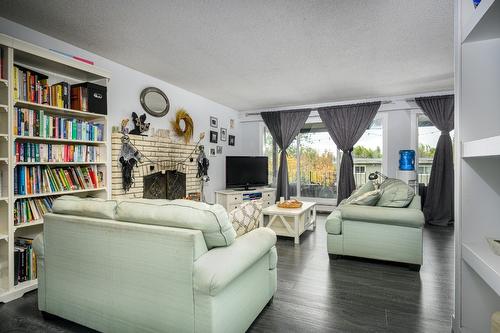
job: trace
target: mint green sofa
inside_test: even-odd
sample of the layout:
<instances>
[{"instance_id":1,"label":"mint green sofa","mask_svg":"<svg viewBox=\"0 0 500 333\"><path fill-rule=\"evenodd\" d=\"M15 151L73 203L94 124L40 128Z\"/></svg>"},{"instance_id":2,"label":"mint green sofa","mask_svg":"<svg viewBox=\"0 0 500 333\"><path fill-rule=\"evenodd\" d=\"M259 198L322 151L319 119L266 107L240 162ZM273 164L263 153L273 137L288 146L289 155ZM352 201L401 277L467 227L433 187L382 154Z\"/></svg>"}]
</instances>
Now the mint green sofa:
<instances>
[{"instance_id":1,"label":"mint green sofa","mask_svg":"<svg viewBox=\"0 0 500 333\"><path fill-rule=\"evenodd\" d=\"M397 208L374 206L365 206L349 204L341 205L328 216L326 223L328 253L334 258L344 255L406 263L410 264L410 269L419 271L423 258L423 234L424 218L420 205L420 196L415 196L407 208Z\"/></svg>"},{"instance_id":2,"label":"mint green sofa","mask_svg":"<svg viewBox=\"0 0 500 333\"><path fill-rule=\"evenodd\" d=\"M55 201L52 213L45 216L43 235L38 236L34 243L38 266L38 306L41 311L67 319L102 332L244 332L273 297L277 286L276 265L277 261L276 236L271 229L259 228L237 238L224 209L218 205L208 205L185 200L139 200L123 201L88 199L66 196Z\"/></svg>"}]
</instances>

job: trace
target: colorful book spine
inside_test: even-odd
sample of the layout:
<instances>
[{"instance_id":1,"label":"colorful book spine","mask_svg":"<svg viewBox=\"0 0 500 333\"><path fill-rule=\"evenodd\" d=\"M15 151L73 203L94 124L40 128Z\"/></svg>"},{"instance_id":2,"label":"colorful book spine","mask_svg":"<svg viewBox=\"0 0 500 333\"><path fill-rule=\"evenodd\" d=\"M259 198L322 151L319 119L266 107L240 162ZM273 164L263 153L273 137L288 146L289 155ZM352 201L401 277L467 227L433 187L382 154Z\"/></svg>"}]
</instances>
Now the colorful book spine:
<instances>
[{"instance_id":1,"label":"colorful book spine","mask_svg":"<svg viewBox=\"0 0 500 333\"><path fill-rule=\"evenodd\" d=\"M15 173L14 186L15 194L20 196L37 194L48 194L60 192L79 190L92 189L99 188L103 182L103 173L95 166L57 167L53 168L46 166L28 166L18 165L15 169Z\"/></svg>"},{"instance_id":2,"label":"colorful book spine","mask_svg":"<svg viewBox=\"0 0 500 333\"><path fill-rule=\"evenodd\" d=\"M19 136L30 136L46 138L56 138L73 140L96 141L104 141L104 124L100 123L89 122L79 119L61 117L48 115L42 110L32 110L24 108L15 108L14 117L14 133Z\"/></svg>"}]
</instances>

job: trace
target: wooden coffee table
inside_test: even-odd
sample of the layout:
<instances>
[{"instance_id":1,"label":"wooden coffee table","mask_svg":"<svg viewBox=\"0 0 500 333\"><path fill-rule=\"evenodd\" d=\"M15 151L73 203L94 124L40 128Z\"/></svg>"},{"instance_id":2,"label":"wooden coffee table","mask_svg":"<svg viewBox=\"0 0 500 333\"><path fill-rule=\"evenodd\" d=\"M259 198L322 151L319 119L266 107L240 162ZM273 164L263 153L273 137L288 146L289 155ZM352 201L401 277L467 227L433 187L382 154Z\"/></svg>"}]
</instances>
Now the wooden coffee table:
<instances>
[{"instance_id":1,"label":"wooden coffee table","mask_svg":"<svg viewBox=\"0 0 500 333\"><path fill-rule=\"evenodd\" d=\"M301 234L312 226L312 230L315 230L316 224L316 202L303 202L302 208L280 208L275 204L262 210L263 215L269 216L269 222L265 226L275 231L277 235L289 237L294 237L294 244L299 244ZM261 226L264 226L264 218L261 221Z\"/></svg>"}]
</instances>

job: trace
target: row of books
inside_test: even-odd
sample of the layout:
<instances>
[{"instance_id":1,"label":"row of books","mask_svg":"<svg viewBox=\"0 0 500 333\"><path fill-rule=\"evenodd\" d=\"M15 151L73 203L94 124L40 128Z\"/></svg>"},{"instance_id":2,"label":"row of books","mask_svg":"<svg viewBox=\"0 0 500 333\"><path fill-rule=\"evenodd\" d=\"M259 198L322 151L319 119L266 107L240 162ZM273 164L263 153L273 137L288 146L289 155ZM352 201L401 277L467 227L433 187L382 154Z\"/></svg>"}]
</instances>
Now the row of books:
<instances>
[{"instance_id":1,"label":"row of books","mask_svg":"<svg viewBox=\"0 0 500 333\"><path fill-rule=\"evenodd\" d=\"M24 223L28 223L39 220L47 213L52 211L52 207L55 197L49 197L33 198L16 200L14 206L14 224L17 225Z\"/></svg>"},{"instance_id":2,"label":"row of books","mask_svg":"<svg viewBox=\"0 0 500 333\"><path fill-rule=\"evenodd\" d=\"M33 249L33 239L26 237L16 237L14 247L14 285L23 282L35 279L37 278L37 270L36 255Z\"/></svg>"},{"instance_id":3,"label":"row of books","mask_svg":"<svg viewBox=\"0 0 500 333\"><path fill-rule=\"evenodd\" d=\"M101 161L102 147L97 146L62 144L45 144L26 142L15 142L15 154L17 162L97 162Z\"/></svg>"},{"instance_id":4,"label":"row of books","mask_svg":"<svg viewBox=\"0 0 500 333\"><path fill-rule=\"evenodd\" d=\"M49 85L48 80L48 76L26 68L14 64L12 75L13 74L13 96L15 100L19 100L42 104L46 104L63 108L70 108L70 85L66 82L60 82L53 85Z\"/></svg>"},{"instance_id":5,"label":"row of books","mask_svg":"<svg viewBox=\"0 0 500 333\"><path fill-rule=\"evenodd\" d=\"M62 108L69 108L82 111L89 111L88 104L88 91L87 82L71 85L67 82L61 82L51 85L49 83L49 79L47 75L39 73L33 70L22 67L18 65L14 65L13 70L13 75L14 85L13 89L14 99L24 101L41 104L45 104Z\"/></svg>"},{"instance_id":6,"label":"row of books","mask_svg":"<svg viewBox=\"0 0 500 333\"><path fill-rule=\"evenodd\" d=\"M74 119L48 115L42 110L33 110L22 108L15 108L14 117L15 117L14 126L14 133L19 136L27 136L47 138L56 138L76 140L95 141L103 141L104 137L104 124L84 121L79 119Z\"/></svg>"},{"instance_id":7,"label":"row of books","mask_svg":"<svg viewBox=\"0 0 500 333\"><path fill-rule=\"evenodd\" d=\"M19 195L46 194L57 192L80 190L99 188L103 182L103 173L97 170L97 166L55 167L40 166L17 166L14 170L14 194Z\"/></svg>"}]
</instances>

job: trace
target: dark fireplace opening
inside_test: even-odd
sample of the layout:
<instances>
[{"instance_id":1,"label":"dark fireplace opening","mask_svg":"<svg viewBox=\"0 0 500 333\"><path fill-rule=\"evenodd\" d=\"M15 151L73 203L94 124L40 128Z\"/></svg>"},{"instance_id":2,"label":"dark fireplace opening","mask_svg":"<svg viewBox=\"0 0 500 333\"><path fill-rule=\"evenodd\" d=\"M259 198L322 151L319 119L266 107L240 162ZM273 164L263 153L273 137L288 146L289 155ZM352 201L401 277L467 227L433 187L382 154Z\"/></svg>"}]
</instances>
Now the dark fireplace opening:
<instances>
[{"instance_id":1,"label":"dark fireplace opening","mask_svg":"<svg viewBox=\"0 0 500 333\"><path fill-rule=\"evenodd\" d=\"M152 199L169 199L167 200L181 199L186 197L186 174L175 170L166 170L168 171L157 172L143 177L143 198Z\"/></svg>"}]
</instances>

